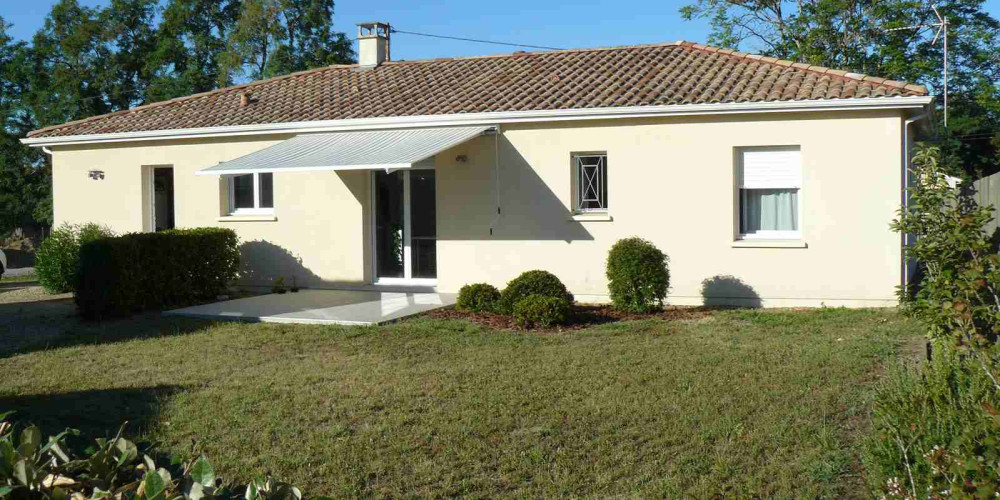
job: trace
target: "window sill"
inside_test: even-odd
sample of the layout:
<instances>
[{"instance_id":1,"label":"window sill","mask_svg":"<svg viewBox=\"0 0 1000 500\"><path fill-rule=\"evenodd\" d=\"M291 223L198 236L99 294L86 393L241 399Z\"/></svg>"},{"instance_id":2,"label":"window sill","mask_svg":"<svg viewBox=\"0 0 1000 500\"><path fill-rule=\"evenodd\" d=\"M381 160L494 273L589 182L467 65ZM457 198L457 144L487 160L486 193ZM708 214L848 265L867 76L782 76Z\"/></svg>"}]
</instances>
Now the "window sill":
<instances>
[{"instance_id":1,"label":"window sill","mask_svg":"<svg viewBox=\"0 0 1000 500\"><path fill-rule=\"evenodd\" d=\"M576 213L571 216L570 220L578 222L610 222L614 220L611 215L607 213Z\"/></svg>"},{"instance_id":2,"label":"window sill","mask_svg":"<svg viewBox=\"0 0 1000 500\"><path fill-rule=\"evenodd\" d=\"M277 221L277 217L273 215L231 215L227 216L222 216L217 218L217 222L270 222Z\"/></svg>"},{"instance_id":3,"label":"window sill","mask_svg":"<svg viewBox=\"0 0 1000 500\"><path fill-rule=\"evenodd\" d=\"M790 239L789 240L771 239L744 239L742 240L736 240L731 242L731 246L735 248L808 248L806 241Z\"/></svg>"}]
</instances>

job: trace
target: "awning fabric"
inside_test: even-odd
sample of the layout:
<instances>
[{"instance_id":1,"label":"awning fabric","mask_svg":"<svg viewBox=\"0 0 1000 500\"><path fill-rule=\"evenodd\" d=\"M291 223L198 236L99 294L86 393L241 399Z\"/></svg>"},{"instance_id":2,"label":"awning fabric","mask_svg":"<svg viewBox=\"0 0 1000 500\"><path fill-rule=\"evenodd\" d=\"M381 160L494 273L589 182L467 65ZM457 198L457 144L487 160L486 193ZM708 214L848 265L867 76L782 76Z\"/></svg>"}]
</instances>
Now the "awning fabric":
<instances>
[{"instance_id":1,"label":"awning fabric","mask_svg":"<svg viewBox=\"0 0 1000 500\"><path fill-rule=\"evenodd\" d=\"M471 126L416 129L344 132L300 135L259 151L196 172L202 175L215 175L312 170L393 170L410 168L417 163L479 135L494 127L490 126Z\"/></svg>"}]
</instances>

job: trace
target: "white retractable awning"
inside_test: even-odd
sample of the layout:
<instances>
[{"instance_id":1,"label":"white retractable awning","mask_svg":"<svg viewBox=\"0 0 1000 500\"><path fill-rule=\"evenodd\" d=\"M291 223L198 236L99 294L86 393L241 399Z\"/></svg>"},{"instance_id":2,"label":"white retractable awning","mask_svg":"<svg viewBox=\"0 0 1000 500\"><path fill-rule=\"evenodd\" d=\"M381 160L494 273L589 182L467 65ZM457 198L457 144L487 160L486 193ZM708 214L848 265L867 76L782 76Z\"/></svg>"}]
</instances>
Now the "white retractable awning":
<instances>
[{"instance_id":1,"label":"white retractable awning","mask_svg":"<svg viewBox=\"0 0 1000 500\"><path fill-rule=\"evenodd\" d=\"M490 130L494 126L472 126L395 130L359 131L300 135L259 151L198 171L199 175L216 175L309 170L393 170L410 168L417 163Z\"/></svg>"}]
</instances>

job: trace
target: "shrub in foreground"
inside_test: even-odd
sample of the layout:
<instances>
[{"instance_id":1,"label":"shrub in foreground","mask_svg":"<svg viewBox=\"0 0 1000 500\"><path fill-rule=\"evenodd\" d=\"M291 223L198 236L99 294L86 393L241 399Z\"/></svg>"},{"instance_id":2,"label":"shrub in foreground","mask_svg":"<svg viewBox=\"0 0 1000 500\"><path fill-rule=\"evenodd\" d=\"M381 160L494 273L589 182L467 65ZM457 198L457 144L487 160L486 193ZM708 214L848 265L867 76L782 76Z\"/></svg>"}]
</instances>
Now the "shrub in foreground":
<instances>
[{"instance_id":1,"label":"shrub in foreground","mask_svg":"<svg viewBox=\"0 0 1000 500\"><path fill-rule=\"evenodd\" d=\"M540 327L545 328L566 323L570 314L570 302L564 297L556 297L537 295L528 296L515 303L513 310L513 315L518 325L523 328Z\"/></svg>"},{"instance_id":2,"label":"shrub in foreground","mask_svg":"<svg viewBox=\"0 0 1000 500\"><path fill-rule=\"evenodd\" d=\"M1000 486L1000 441L1000 400L991 381L976 359L962 354L945 342L936 342L931 360L918 368L900 367L893 371L880 386L874 402L871 433L865 441L863 458L870 485L877 494L887 494L888 498L903 498L912 496L912 491L921 492L950 490L954 498L966 498L976 491L993 496Z\"/></svg>"},{"instance_id":3,"label":"shrub in foreground","mask_svg":"<svg viewBox=\"0 0 1000 500\"><path fill-rule=\"evenodd\" d=\"M67 445L67 435L79 435L78 431L68 430L43 441L41 430L33 425L23 429L5 420L10 413L0 414L0 498L18 500L120 499L137 500L300 500L302 495L298 488L275 480L269 476L257 477L245 486L230 485L217 477L213 467L204 455L196 455L187 461L177 460L158 464L152 457L161 455L158 450L147 448L140 450L139 446L119 435L111 440L100 438L80 457Z\"/></svg>"},{"instance_id":4,"label":"shrub in foreground","mask_svg":"<svg viewBox=\"0 0 1000 500\"><path fill-rule=\"evenodd\" d=\"M620 240L614 244L609 252L606 263L606 274L611 299L616 308L633 313L646 313L661 307L668 291L669 283L668 257L649 241L635 237Z\"/></svg>"},{"instance_id":5,"label":"shrub in foreground","mask_svg":"<svg viewBox=\"0 0 1000 500\"><path fill-rule=\"evenodd\" d=\"M482 312L491 312L495 311L501 294L497 288L487 283L467 284L460 289L457 300L456 307L461 310L477 313Z\"/></svg>"},{"instance_id":6,"label":"shrub in foreground","mask_svg":"<svg viewBox=\"0 0 1000 500\"><path fill-rule=\"evenodd\" d=\"M498 311L504 314L513 314L516 303L531 295L538 295L565 300L570 305L575 298L568 291L563 283L554 275L546 271L538 270L526 271L509 282L501 294Z\"/></svg>"},{"instance_id":7,"label":"shrub in foreground","mask_svg":"<svg viewBox=\"0 0 1000 500\"><path fill-rule=\"evenodd\" d=\"M40 284L50 293L63 293L75 291L79 262L79 257L81 245L103 238L115 236L110 228L92 223L80 225L72 225L64 223L52 232L42 243L36 254L35 270Z\"/></svg>"},{"instance_id":8,"label":"shrub in foreground","mask_svg":"<svg viewBox=\"0 0 1000 500\"><path fill-rule=\"evenodd\" d=\"M925 270L916 289L900 289L904 310L921 321L936 344L931 361L918 372L899 374L882 388L874 404L873 437L867 448L870 475L885 498L992 498L1000 496L1000 348L997 344L1000 327L1000 259L995 242L983 228L993 219L992 207L979 205L972 190L956 189L948 174L969 169L944 163L940 148L920 145L912 160L913 183L908 202L892 225L896 231L913 236L913 244L905 246L907 257L920 263Z\"/></svg>"},{"instance_id":9,"label":"shrub in foreground","mask_svg":"<svg viewBox=\"0 0 1000 500\"><path fill-rule=\"evenodd\" d=\"M153 233L136 233L93 241L81 247L76 303L81 314L90 319L125 315L136 312L186 306L214 299L225 291L237 277L239 268L238 238L233 230L217 228L184 229Z\"/></svg>"}]
</instances>

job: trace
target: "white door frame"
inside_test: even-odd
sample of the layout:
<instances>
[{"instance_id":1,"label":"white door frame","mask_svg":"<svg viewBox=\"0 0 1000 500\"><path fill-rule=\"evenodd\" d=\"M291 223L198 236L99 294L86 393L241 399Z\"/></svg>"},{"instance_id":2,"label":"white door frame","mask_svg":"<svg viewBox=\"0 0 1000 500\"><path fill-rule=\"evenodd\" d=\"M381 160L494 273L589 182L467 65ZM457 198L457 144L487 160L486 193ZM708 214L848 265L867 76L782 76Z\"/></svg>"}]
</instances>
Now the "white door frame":
<instances>
[{"instance_id":1,"label":"white door frame","mask_svg":"<svg viewBox=\"0 0 1000 500\"><path fill-rule=\"evenodd\" d=\"M371 211L369 224L371 237L370 245L371 253L372 283L376 285L400 285L423 286L436 286L437 278L412 278L412 240L410 175L412 170L434 170L434 167L414 167L407 169L399 170L403 175L403 257L404 277L378 277L377 237L377 218L376 187L375 176L379 171L375 170L370 173L369 181L370 185L370 200ZM435 190L435 199L437 194Z\"/></svg>"}]
</instances>

